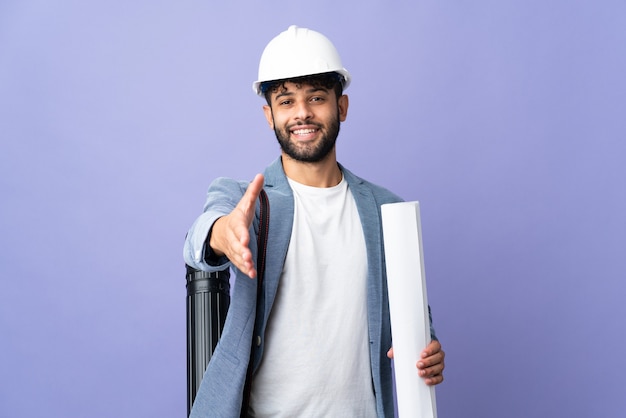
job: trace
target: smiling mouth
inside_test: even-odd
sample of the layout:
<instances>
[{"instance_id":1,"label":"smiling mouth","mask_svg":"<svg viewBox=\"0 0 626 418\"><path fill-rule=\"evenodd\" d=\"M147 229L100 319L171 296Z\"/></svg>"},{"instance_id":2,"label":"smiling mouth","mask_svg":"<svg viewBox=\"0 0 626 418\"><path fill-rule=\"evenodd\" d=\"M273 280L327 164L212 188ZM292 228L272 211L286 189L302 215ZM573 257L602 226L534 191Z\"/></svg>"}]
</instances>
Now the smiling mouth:
<instances>
[{"instance_id":1,"label":"smiling mouth","mask_svg":"<svg viewBox=\"0 0 626 418\"><path fill-rule=\"evenodd\" d=\"M298 129L292 130L292 133L295 135L308 135L317 132L317 129L309 128L307 129Z\"/></svg>"}]
</instances>

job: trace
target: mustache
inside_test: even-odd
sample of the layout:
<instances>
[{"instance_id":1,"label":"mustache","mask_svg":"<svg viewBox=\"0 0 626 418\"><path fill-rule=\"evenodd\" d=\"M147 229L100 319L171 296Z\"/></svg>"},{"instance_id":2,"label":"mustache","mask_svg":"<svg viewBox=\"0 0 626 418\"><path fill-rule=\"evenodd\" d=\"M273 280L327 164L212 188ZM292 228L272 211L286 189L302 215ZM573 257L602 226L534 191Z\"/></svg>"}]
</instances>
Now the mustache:
<instances>
[{"instance_id":1,"label":"mustache","mask_svg":"<svg viewBox=\"0 0 626 418\"><path fill-rule=\"evenodd\" d=\"M323 124L315 122L307 122L299 121L297 122L286 126L287 130L290 130L295 127L302 126L314 126L319 129L323 128Z\"/></svg>"}]
</instances>

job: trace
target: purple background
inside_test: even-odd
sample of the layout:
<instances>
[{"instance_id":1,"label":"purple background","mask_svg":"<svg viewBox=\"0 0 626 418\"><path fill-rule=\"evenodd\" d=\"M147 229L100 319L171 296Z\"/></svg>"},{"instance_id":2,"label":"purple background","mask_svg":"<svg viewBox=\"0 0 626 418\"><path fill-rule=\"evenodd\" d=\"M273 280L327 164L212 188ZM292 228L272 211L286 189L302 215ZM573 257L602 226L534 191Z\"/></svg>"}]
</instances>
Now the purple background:
<instances>
[{"instance_id":1,"label":"purple background","mask_svg":"<svg viewBox=\"0 0 626 418\"><path fill-rule=\"evenodd\" d=\"M429 297L437 330L448 355L445 383L437 388L439 417L622 417L626 415L625 257L626 5L623 1L354 1L347 4L333 0L315 2L99 1L2 0L0 8L0 417L173 417L185 415L185 287L181 246L188 227L201 210L208 182L220 175L249 179L277 156L278 146L261 113L262 101L251 92L261 51L271 38L292 23L318 30L332 38L353 76L350 111L338 142L339 159L356 173L421 203Z\"/></svg>"}]
</instances>

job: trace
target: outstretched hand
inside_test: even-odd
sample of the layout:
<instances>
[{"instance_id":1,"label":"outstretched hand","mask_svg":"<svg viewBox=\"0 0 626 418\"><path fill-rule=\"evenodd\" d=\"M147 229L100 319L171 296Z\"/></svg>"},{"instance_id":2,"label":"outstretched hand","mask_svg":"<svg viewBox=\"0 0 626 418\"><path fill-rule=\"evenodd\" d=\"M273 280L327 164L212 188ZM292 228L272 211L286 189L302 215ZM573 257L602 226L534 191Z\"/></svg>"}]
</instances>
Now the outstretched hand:
<instances>
[{"instance_id":1,"label":"outstretched hand","mask_svg":"<svg viewBox=\"0 0 626 418\"><path fill-rule=\"evenodd\" d=\"M418 374L423 378L426 384L430 386L439 384L444 380L443 373L445 366L444 362L445 354L441 346L440 342L436 340L432 340L425 349L421 352L420 359L415 363L418 370ZM393 346L387 353L388 358L393 359Z\"/></svg>"},{"instance_id":2,"label":"outstretched hand","mask_svg":"<svg viewBox=\"0 0 626 418\"><path fill-rule=\"evenodd\" d=\"M250 237L249 228L254 217L256 202L264 183L264 178L262 174L257 174L254 179L249 185L245 193L235 208L231 213L220 218L214 223L211 234L209 245L216 255L221 256L225 255L235 267L251 278L256 277L256 271L252 254L249 248Z\"/></svg>"}]
</instances>

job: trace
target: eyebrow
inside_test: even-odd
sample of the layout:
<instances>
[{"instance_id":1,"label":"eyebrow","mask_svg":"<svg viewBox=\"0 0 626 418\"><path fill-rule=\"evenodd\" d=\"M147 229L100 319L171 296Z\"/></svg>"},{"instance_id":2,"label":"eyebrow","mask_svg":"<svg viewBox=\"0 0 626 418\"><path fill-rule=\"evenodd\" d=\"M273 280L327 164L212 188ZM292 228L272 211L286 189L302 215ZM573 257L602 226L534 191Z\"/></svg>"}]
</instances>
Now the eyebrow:
<instances>
[{"instance_id":1,"label":"eyebrow","mask_svg":"<svg viewBox=\"0 0 626 418\"><path fill-rule=\"evenodd\" d=\"M283 97L290 96L292 96L296 93L287 91L288 92L281 92L277 94L274 98L274 100L277 100Z\"/></svg>"},{"instance_id":2,"label":"eyebrow","mask_svg":"<svg viewBox=\"0 0 626 418\"><path fill-rule=\"evenodd\" d=\"M326 93L330 92L328 88L323 87L319 86L321 87L311 87L305 91L308 95L309 94L321 91ZM292 91L285 91L278 93L274 98L274 100L277 100L283 97L290 96L292 96L296 93Z\"/></svg>"}]
</instances>

